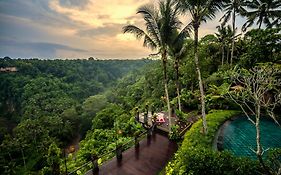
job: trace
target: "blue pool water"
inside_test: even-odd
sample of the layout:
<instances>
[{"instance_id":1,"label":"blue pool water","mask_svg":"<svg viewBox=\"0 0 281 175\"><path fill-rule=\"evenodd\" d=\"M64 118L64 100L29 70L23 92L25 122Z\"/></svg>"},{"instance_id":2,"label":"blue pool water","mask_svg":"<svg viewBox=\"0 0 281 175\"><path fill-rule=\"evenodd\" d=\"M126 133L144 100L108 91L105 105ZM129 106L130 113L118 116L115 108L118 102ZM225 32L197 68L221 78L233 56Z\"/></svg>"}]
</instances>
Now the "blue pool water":
<instances>
[{"instance_id":1,"label":"blue pool water","mask_svg":"<svg viewBox=\"0 0 281 175\"><path fill-rule=\"evenodd\" d=\"M232 121L224 128L223 133L224 136L223 141L223 149L231 151L234 155L241 156L245 156L250 157L255 159L256 157L255 153L250 149L256 150L256 130L254 125L245 117L240 117ZM275 123L269 119L262 119L260 124L261 134L261 142L263 149L272 148L281 148L281 128Z\"/></svg>"}]
</instances>

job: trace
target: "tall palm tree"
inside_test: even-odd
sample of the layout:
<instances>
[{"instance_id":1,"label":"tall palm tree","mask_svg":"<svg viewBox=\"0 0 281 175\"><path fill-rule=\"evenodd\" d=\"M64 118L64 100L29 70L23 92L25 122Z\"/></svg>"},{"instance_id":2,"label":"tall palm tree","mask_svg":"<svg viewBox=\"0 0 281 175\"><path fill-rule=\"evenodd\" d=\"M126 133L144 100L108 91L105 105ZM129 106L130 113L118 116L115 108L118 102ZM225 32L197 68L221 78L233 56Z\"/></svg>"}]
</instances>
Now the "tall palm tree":
<instances>
[{"instance_id":1,"label":"tall palm tree","mask_svg":"<svg viewBox=\"0 0 281 175\"><path fill-rule=\"evenodd\" d=\"M226 29L222 24L221 26L217 26L218 32L219 33L215 33L217 40L220 44L222 56L222 60L221 61L223 66L224 64L225 54L226 40L227 34Z\"/></svg>"},{"instance_id":2,"label":"tall palm tree","mask_svg":"<svg viewBox=\"0 0 281 175\"><path fill-rule=\"evenodd\" d=\"M255 22L256 20L256 25L257 23L259 29L260 29L263 22L266 26L267 27L272 27L272 25L278 25L278 22L280 22L281 15L281 1L279 0L253 0L251 1L247 1L246 4L249 11L247 11L245 15L247 18L247 19L246 23L242 27L244 31L249 27L253 25Z\"/></svg>"},{"instance_id":3,"label":"tall palm tree","mask_svg":"<svg viewBox=\"0 0 281 175\"><path fill-rule=\"evenodd\" d=\"M179 111L183 110L181 108L180 91L179 74L180 62L186 55L185 38L188 37L189 37L189 35L188 31L184 28L179 34L177 31L175 31L174 38L169 47L169 53L174 60L174 66L176 74L176 87L177 95L178 107Z\"/></svg>"},{"instance_id":4,"label":"tall palm tree","mask_svg":"<svg viewBox=\"0 0 281 175\"><path fill-rule=\"evenodd\" d=\"M234 39L236 29L235 24L236 18L236 14L245 14L246 11L244 7L245 7L245 0L233 0L226 2L223 7L225 12L225 13L221 19L220 18L220 22L222 19L222 25L225 25L226 22L228 22L232 13L232 30L234 31L233 35L232 44L231 54L230 61L231 66L232 64L234 53L235 37Z\"/></svg>"},{"instance_id":5,"label":"tall palm tree","mask_svg":"<svg viewBox=\"0 0 281 175\"><path fill-rule=\"evenodd\" d=\"M234 34L234 32L232 30L230 25L226 26L221 25L216 27L218 30L218 32L214 34L216 35L217 40L220 44L222 55L222 65L224 64L225 56L225 50L226 52L226 62L228 65L229 61L229 54L231 45L233 38L234 38L235 41L239 35L233 37Z\"/></svg>"},{"instance_id":6,"label":"tall palm tree","mask_svg":"<svg viewBox=\"0 0 281 175\"><path fill-rule=\"evenodd\" d=\"M171 111L169 98L167 74L168 48L171 42L174 31L181 27L181 23L178 19L178 10L175 6L175 3L171 0L164 1L160 1L158 9L152 5L148 5L142 6L138 9L137 14L141 14L145 22L146 30L144 30L134 25L128 25L122 28L124 33L131 33L135 35L137 39L145 38L143 43L144 47L151 48L153 50L157 49L158 52L161 56L163 71L164 87L168 110L169 126L169 131L171 131Z\"/></svg>"},{"instance_id":7,"label":"tall palm tree","mask_svg":"<svg viewBox=\"0 0 281 175\"><path fill-rule=\"evenodd\" d=\"M188 25L188 29L193 30L194 36L194 56L197 74L198 76L199 86L201 98L201 105L203 124L203 131L206 135L207 131L206 113L205 110L205 97L203 85L200 68L199 64L198 51L198 34L199 28L202 22L207 22L208 19L212 19L215 17L215 13L222 8L222 1L216 0L178 0L182 10L185 12L189 13L191 16L191 21Z\"/></svg>"}]
</instances>

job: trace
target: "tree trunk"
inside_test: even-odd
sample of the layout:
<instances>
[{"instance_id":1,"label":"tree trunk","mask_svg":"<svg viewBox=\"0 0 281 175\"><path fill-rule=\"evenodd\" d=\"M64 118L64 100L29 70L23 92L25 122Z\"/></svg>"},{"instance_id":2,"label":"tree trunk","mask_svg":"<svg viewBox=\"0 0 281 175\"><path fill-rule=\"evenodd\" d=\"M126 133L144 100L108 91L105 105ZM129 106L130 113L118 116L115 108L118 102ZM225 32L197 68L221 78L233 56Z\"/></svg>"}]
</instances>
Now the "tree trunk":
<instances>
[{"instance_id":1,"label":"tree trunk","mask_svg":"<svg viewBox=\"0 0 281 175\"><path fill-rule=\"evenodd\" d=\"M181 111L181 105L180 94L180 90L179 75L179 60L177 57L175 60L176 77L176 85L177 93L178 107L179 111Z\"/></svg>"},{"instance_id":2,"label":"tree trunk","mask_svg":"<svg viewBox=\"0 0 281 175\"><path fill-rule=\"evenodd\" d=\"M236 16L235 11L235 7L233 10L233 14L232 18L233 16L232 23L233 30L233 34L232 38L233 36L232 41L232 48L231 52L230 65L232 65L233 61L234 52L235 40L235 14Z\"/></svg>"},{"instance_id":3,"label":"tree trunk","mask_svg":"<svg viewBox=\"0 0 281 175\"><path fill-rule=\"evenodd\" d=\"M207 126L205 110L205 97L204 93L203 84L201 76L200 66L199 66L198 49L198 32L199 26L194 26L194 57L195 61L196 69L198 76L199 86L201 98L200 97L201 101L202 118L203 122L203 130L204 134L207 134Z\"/></svg>"},{"instance_id":4,"label":"tree trunk","mask_svg":"<svg viewBox=\"0 0 281 175\"><path fill-rule=\"evenodd\" d=\"M255 125L256 129L256 140L257 148L256 153L258 157L261 157L262 155L262 149L260 141L260 117L259 115L261 114L257 113L256 121ZM256 107L258 108L260 107ZM260 109L256 109L258 110Z\"/></svg>"},{"instance_id":5,"label":"tree trunk","mask_svg":"<svg viewBox=\"0 0 281 175\"><path fill-rule=\"evenodd\" d=\"M227 61L227 64L229 64L229 49L230 51L229 46L227 46L227 54L226 52L227 56L226 54Z\"/></svg>"},{"instance_id":6,"label":"tree trunk","mask_svg":"<svg viewBox=\"0 0 281 175\"><path fill-rule=\"evenodd\" d=\"M265 171L266 174L269 175L271 174L269 170L266 165L265 165L262 157L263 151L260 141L261 140L260 135L260 105L258 104L256 108L256 121L255 125L256 129L256 141L257 147L256 154L259 161L261 165Z\"/></svg>"},{"instance_id":7,"label":"tree trunk","mask_svg":"<svg viewBox=\"0 0 281 175\"><path fill-rule=\"evenodd\" d=\"M224 65L224 60L225 55L224 51L225 53L224 44L222 47L222 65Z\"/></svg>"},{"instance_id":8,"label":"tree trunk","mask_svg":"<svg viewBox=\"0 0 281 175\"><path fill-rule=\"evenodd\" d=\"M259 24L259 28L257 29L260 29L262 24L263 16Z\"/></svg>"},{"instance_id":9,"label":"tree trunk","mask_svg":"<svg viewBox=\"0 0 281 175\"><path fill-rule=\"evenodd\" d=\"M165 49L162 54L162 59L163 69L164 83L165 93L166 99L168 110L168 118L169 122L168 126L169 134L171 131L171 114L172 116L171 111L169 98L168 87L167 71L167 52Z\"/></svg>"},{"instance_id":10,"label":"tree trunk","mask_svg":"<svg viewBox=\"0 0 281 175\"><path fill-rule=\"evenodd\" d=\"M26 169L26 165L24 153L22 148L20 148L21 150L21 152L23 160L25 171Z\"/></svg>"}]
</instances>

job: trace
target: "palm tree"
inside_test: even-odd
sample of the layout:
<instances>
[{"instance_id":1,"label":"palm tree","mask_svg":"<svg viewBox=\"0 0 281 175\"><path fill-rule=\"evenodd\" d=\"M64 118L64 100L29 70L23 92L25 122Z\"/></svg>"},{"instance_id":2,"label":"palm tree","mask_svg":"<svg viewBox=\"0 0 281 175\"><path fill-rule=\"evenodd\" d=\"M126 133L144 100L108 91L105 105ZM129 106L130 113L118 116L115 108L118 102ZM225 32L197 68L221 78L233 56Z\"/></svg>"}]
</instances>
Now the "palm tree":
<instances>
[{"instance_id":1,"label":"palm tree","mask_svg":"<svg viewBox=\"0 0 281 175\"><path fill-rule=\"evenodd\" d=\"M173 41L169 47L170 48L169 51L170 55L173 57L174 61L174 66L176 74L176 87L177 95L178 107L179 111L181 111L181 107L180 92L179 74L180 62L180 60L184 58L186 55L185 38L188 37L189 37L189 35L188 31L184 28L179 34L176 30L175 32Z\"/></svg>"},{"instance_id":2,"label":"palm tree","mask_svg":"<svg viewBox=\"0 0 281 175\"><path fill-rule=\"evenodd\" d=\"M207 126L205 108L205 97L203 85L200 68L199 66L198 49L198 34L199 28L202 22L207 22L208 19L212 19L215 17L215 13L222 8L222 1L216 0L178 0L182 10L190 14L192 19L191 20L187 27L191 30L193 30L194 36L194 56L196 68L197 73L199 82L199 86L201 97L201 105L203 124L203 131L206 135L207 131Z\"/></svg>"},{"instance_id":3,"label":"palm tree","mask_svg":"<svg viewBox=\"0 0 281 175\"><path fill-rule=\"evenodd\" d=\"M151 48L153 50L157 49L157 54L161 55L163 70L164 87L168 110L169 126L169 133L171 130L171 111L169 98L167 74L168 48L172 40L173 33L180 27L181 23L178 19L178 10L175 6L174 2L170 0L160 1L158 9L153 7L153 5L148 5L142 6L138 9L137 13L142 15L145 22L146 30L142 30L142 29L136 26L132 25L128 25L122 28L124 33L131 33L135 35L137 39L145 38L143 43L144 47Z\"/></svg>"},{"instance_id":4,"label":"palm tree","mask_svg":"<svg viewBox=\"0 0 281 175\"><path fill-rule=\"evenodd\" d=\"M246 11L244 7L245 5L245 0L233 0L226 2L224 5L224 9L225 13L221 19L220 18L220 22L222 19L222 25L224 26L226 22L230 19L232 13L232 30L234 31L233 33L232 46L231 53L230 62L231 66L232 64L234 53L235 37L234 39L236 29L235 24L236 18L236 14L245 14Z\"/></svg>"},{"instance_id":5,"label":"palm tree","mask_svg":"<svg viewBox=\"0 0 281 175\"><path fill-rule=\"evenodd\" d=\"M226 29L222 24L221 26L217 26L218 32L219 33L215 33L217 40L220 44L222 56L222 65L224 65L225 54L226 40L227 35L226 30Z\"/></svg>"},{"instance_id":6,"label":"palm tree","mask_svg":"<svg viewBox=\"0 0 281 175\"><path fill-rule=\"evenodd\" d=\"M233 31L232 30L230 25L229 24L226 28L225 26L225 43L227 54L226 53L227 60L227 64L229 64L230 48L230 47L234 46L232 44L233 40L235 43L236 38L240 35L235 36L235 32Z\"/></svg>"},{"instance_id":7,"label":"palm tree","mask_svg":"<svg viewBox=\"0 0 281 175\"><path fill-rule=\"evenodd\" d=\"M280 22L281 15L281 9L280 11L281 5L281 1L279 0L254 0L252 1L248 1L246 2L247 8L251 11L247 11L245 15L247 18L247 19L246 23L242 27L244 31L249 27L253 25L255 22L256 20L256 25L257 23L259 29L260 29L263 22L266 26L267 27L271 27L274 25L278 25L278 22Z\"/></svg>"}]
</instances>

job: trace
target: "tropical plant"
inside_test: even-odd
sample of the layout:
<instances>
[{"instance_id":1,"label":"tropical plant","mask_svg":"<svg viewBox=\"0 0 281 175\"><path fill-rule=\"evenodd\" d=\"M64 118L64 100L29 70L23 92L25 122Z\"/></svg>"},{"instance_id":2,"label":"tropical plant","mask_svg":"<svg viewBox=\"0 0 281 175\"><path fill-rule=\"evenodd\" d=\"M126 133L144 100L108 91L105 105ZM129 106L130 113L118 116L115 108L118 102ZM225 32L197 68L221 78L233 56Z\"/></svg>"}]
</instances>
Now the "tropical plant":
<instances>
[{"instance_id":1,"label":"tropical plant","mask_svg":"<svg viewBox=\"0 0 281 175\"><path fill-rule=\"evenodd\" d=\"M205 99L203 83L199 64L198 51L198 34L199 28L202 22L207 22L208 19L212 19L215 17L215 13L222 8L222 1L212 0L179 0L179 4L183 12L189 13L191 16L191 22L186 26L187 30L192 31L193 29L194 35L194 57L196 66L196 70L198 75L199 85L201 97L201 106L203 122L203 127L204 133L207 133L206 113L205 110Z\"/></svg>"},{"instance_id":2,"label":"tropical plant","mask_svg":"<svg viewBox=\"0 0 281 175\"><path fill-rule=\"evenodd\" d=\"M224 9L225 13L221 19L219 20L222 20L222 25L226 25L225 24L230 18L232 13L232 29L233 33L232 40L232 46L231 53L230 62L231 66L232 64L234 54L235 36L234 38L236 31L235 23L236 21L236 14L245 14L246 11L244 7L245 5L245 0L233 0L226 2L224 5Z\"/></svg>"},{"instance_id":3,"label":"tropical plant","mask_svg":"<svg viewBox=\"0 0 281 175\"><path fill-rule=\"evenodd\" d=\"M223 25L215 27L218 29L218 33L215 33L217 40L220 44L222 56L221 64L224 65L225 53L225 49L226 41L225 43L226 37L226 28Z\"/></svg>"},{"instance_id":4,"label":"tropical plant","mask_svg":"<svg viewBox=\"0 0 281 175\"><path fill-rule=\"evenodd\" d=\"M173 57L174 61L174 66L176 74L176 87L177 95L178 107L179 111L181 111L181 107L180 90L180 84L179 80L180 72L179 73L180 65L180 61L185 57L186 57L187 52L186 51L185 38L190 36L189 35L188 33L184 28L180 33L176 32L174 38L175 36L174 40L170 46L170 55Z\"/></svg>"},{"instance_id":5,"label":"tropical plant","mask_svg":"<svg viewBox=\"0 0 281 175\"><path fill-rule=\"evenodd\" d=\"M245 30L249 27L253 25L255 21L258 26L259 30L260 29L263 22L266 26L267 27L271 27L275 25L277 26L280 25L281 13L281 9L280 11L281 4L280 0L255 0L251 1L247 1L246 4L247 8L250 10L246 12L247 22L243 25L242 29Z\"/></svg>"},{"instance_id":6,"label":"tropical plant","mask_svg":"<svg viewBox=\"0 0 281 175\"><path fill-rule=\"evenodd\" d=\"M219 33L215 33L215 34L217 38L218 42L220 42L222 55L222 65L224 64L225 52L225 48L227 52L226 55L226 62L229 63L229 58L230 44L234 38L234 42L236 38L237 37L233 37L234 32L232 31L230 26L229 25L226 27L222 25L221 26L217 26L218 32ZM231 60L230 62L232 62Z\"/></svg>"},{"instance_id":7,"label":"tropical plant","mask_svg":"<svg viewBox=\"0 0 281 175\"><path fill-rule=\"evenodd\" d=\"M174 2L175 1L167 0L165 1L161 1L158 8L156 8L152 5L148 5L142 6L138 9L137 13L142 15L145 22L146 27L146 31L134 25L128 25L122 28L124 33L131 33L135 35L138 40L144 37L144 41L143 45L153 50L157 49L157 54L161 55L162 64L163 68L164 86L167 105L168 109L169 117L169 131L171 131L171 112L169 96L168 89L167 68L168 54L168 48L172 40L173 33L182 25L178 18L179 11Z\"/></svg>"}]
</instances>

